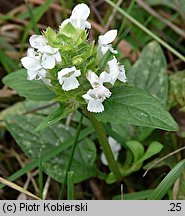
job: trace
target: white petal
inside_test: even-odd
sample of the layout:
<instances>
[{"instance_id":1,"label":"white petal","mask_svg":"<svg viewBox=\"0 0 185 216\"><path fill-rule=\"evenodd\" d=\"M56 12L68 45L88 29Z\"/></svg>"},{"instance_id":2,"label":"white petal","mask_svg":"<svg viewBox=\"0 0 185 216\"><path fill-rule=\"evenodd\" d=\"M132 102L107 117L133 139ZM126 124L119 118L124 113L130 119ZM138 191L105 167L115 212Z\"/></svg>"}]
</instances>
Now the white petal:
<instances>
[{"instance_id":1,"label":"white petal","mask_svg":"<svg viewBox=\"0 0 185 216\"><path fill-rule=\"evenodd\" d=\"M88 111L92 112L99 113L104 111L104 107L101 100L97 99L98 100L93 99L91 100L89 100L87 108Z\"/></svg>"},{"instance_id":2,"label":"white petal","mask_svg":"<svg viewBox=\"0 0 185 216\"><path fill-rule=\"evenodd\" d=\"M82 3L80 4L79 4L76 6L74 8L72 12L72 14L70 18L71 19L80 19L85 20L89 17L90 13L90 9L89 8L86 4Z\"/></svg>"},{"instance_id":3,"label":"white petal","mask_svg":"<svg viewBox=\"0 0 185 216\"><path fill-rule=\"evenodd\" d=\"M113 49L111 44L107 44L109 45L99 45L99 49L100 49L102 54L105 55L106 54L109 49L110 51L110 52L114 54L118 54L118 51L114 49Z\"/></svg>"},{"instance_id":4,"label":"white petal","mask_svg":"<svg viewBox=\"0 0 185 216\"><path fill-rule=\"evenodd\" d=\"M111 78L110 82L113 86L114 84L117 79L120 72L117 60L114 56L114 58L112 60L108 61L109 69L109 73L111 77Z\"/></svg>"},{"instance_id":5,"label":"white petal","mask_svg":"<svg viewBox=\"0 0 185 216\"><path fill-rule=\"evenodd\" d=\"M91 27L91 23L87 21L85 23L85 28L90 29Z\"/></svg>"},{"instance_id":6,"label":"white petal","mask_svg":"<svg viewBox=\"0 0 185 216\"><path fill-rule=\"evenodd\" d=\"M90 10L88 6L86 4L82 3L83 4L79 4L74 8L70 17L70 21L72 25L76 28L84 29L86 28L90 28L91 26L91 24L87 21L86 21L90 14ZM66 21L65 23L67 23Z\"/></svg>"},{"instance_id":7,"label":"white petal","mask_svg":"<svg viewBox=\"0 0 185 216\"><path fill-rule=\"evenodd\" d=\"M45 52L42 57L41 64L45 69L51 69L55 67L55 58L54 60L53 56L47 55Z\"/></svg>"},{"instance_id":8,"label":"white petal","mask_svg":"<svg viewBox=\"0 0 185 216\"><path fill-rule=\"evenodd\" d=\"M104 165L108 166L108 163L105 156L103 152L102 152L101 156L101 160ZM119 152L113 152L114 159L117 160L118 158Z\"/></svg>"},{"instance_id":9,"label":"white petal","mask_svg":"<svg viewBox=\"0 0 185 216\"><path fill-rule=\"evenodd\" d=\"M29 40L30 44L33 48L39 49L40 47L45 46L47 41L46 40L44 36L40 35L32 35Z\"/></svg>"},{"instance_id":10,"label":"white petal","mask_svg":"<svg viewBox=\"0 0 185 216\"><path fill-rule=\"evenodd\" d=\"M91 92L91 94L93 94L96 96L94 97L101 98L102 101L106 99L104 98L109 98L111 96L111 92L108 90L110 89L108 89L102 85L98 86L98 87L93 89Z\"/></svg>"},{"instance_id":11,"label":"white petal","mask_svg":"<svg viewBox=\"0 0 185 216\"><path fill-rule=\"evenodd\" d=\"M28 80L32 80L36 79L37 73L37 71L31 70L27 70L27 76L28 74L27 79Z\"/></svg>"},{"instance_id":12,"label":"white petal","mask_svg":"<svg viewBox=\"0 0 185 216\"><path fill-rule=\"evenodd\" d=\"M117 152L121 150L121 145L113 138L109 136L108 139L108 141L113 152Z\"/></svg>"},{"instance_id":13,"label":"white petal","mask_svg":"<svg viewBox=\"0 0 185 216\"><path fill-rule=\"evenodd\" d=\"M88 80L93 88L98 87L96 86L100 85L99 80L99 76L98 78L97 73L96 75L93 71L89 70L86 76Z\"/></svg>"},{"instance_id":14,"label":"white petal","mask_svg":"<svg viewBox=\"0 0 185 216\"><path fill-rule=\"evenodd\" d=\"M105 55L109 49L109 47L104 45L100 47L102 54Z\"/></svg>"},{"instance_id":15,"label":"white petal","mask_svg":"<svg viewBox=\"0 0 185 216\"><path fill-rule=\"evenodd\" d=\"M46 77L47 73L47 71L46 70L42 68L43 69L38 70L38 75L41 77Z\"/></svg>"},{"instance_id":16,"label":"white petal","mask_svg":"<svg viewBox=\"0 0 185 216\"><path fill-rule=\"evenodd\" d=\"M58 72L58 79L61 79L59 78L64 77L70 74L72 75L73 73L73 76L76 71L75 77L76 75L76 77L81 75L81 73L79 69L78 71L74 65L73 67L67 68L65 68Z\"/></svg>"},{"instance_id":17,"label":"white petal","mask_svg":"<svg viewBox=\"0 0 185 216\"><path fill-rule=\"evenodd\" d=\"M101 83L108 82L110 82L110 78L111 79L109 74L108 73L104 71L104 72L101 73L99 78Z\"/></svg>"},{"instance_id":18,"label":"white petal","mask_svg":"<svg viewBox=\"0 0 185 216\"><path fill-rule=\"evenodd\" d=\"M117 151L113 153L115 160L117 161L119 154L119 152Z\"/></svg>"},{"instance_id":19,"label":"white petal","mask_svg":"<svg viewBox=\"0 0 185 216\"><path fill-rule=\"evenodd\" d=\"M70 77L65 77L63 81L62 89L66 91L67 91L78 88L79 84L80 85L77 79L75 79L77 78L72 76Z\"/></svg>"},{"instance_id":20,"label":"white petal","mask_svg":"<svg viewBox=\"0 0 185 216\"><path fill-rule=\"evenodd\" d=\"M61 56L59 52L55 52L57 53L53 55L53 56L57 62L61 62L62 60Z\"/></svg>"},{"instance_id":21,"label":"white petal","mask_svg":"<svg viewBox=\"0 0 185 216\"><path fill-rule=\"evenodd\" d=\"M81 96L85 99L86 102L89 102L89 100L93 99L88 93L88 92L85 94Z\"/></svg>"},{"instance_id":22,"label":"white petal","mask_svg":"<svg viewBox=\"0 0 185 216\"><path fill-rule=\"evenodd\" d=\"M23 57L21 60L22 65L27 69L30 70L37 70L41 68L41 66L39 60L36 59L31 57Z\"/></svg>"},{"instance_id":23,"label":"white petal","mask_svg":"<svg viewBox=\"0 0 185 216\"><path fill-rule=\"evenodd\" d=\"M76 28L83 29L87 28L86 27L86 21L85 21L81 19L70 19L71 24Z\"/></svg>"},{"instance_id":24,"label":"white petal","mask_svg":"<svg viewBox=\"0 0 185 216\"><path fill-rule=\"evenodd\" d=\"M66 19L61 23L60 28L62 28L71 21L70 20L69 18L67 19Z\"/></svg>"},{"instance_id":25,"label":"white petal","mask_svg":"<svg viewBox=\"0 0 185 216\"><path fill-rule=\"evenodd\" d=\"M121 66L120 67L120 72L118 76L118 80L119 80L125 83L127 81L127 77L126 77L124 65L123 65Z\"/></svg>"},{"instance_id":26,"label":"white petal","mask_svg":"<svg viewBox=\"0 0 185 216\"><path fill-rule=\"evenodd\" d=\"M101 160L104 165L108 166L108 163L103 152L102 152L101 156Z\"/></svg>"},{"instance_id":27,"label":"white petal","mask_svg":"<svg viewBox=\"0 0 185 216\"><path fill-rule=\"evenodd\" d=\"M110 30L103 35L99 36L99 44L101 44L105 45L109 44L113 42L117 35L117 30Z\"/></svg>"},{"instance_id":28,"label":"white petal","mask_svg":"<svg viewBox=\"0 0 185 216\"><path fill-rule=\"evenodd\" d=\"M109 45L109 49L111 53L116 54L118 54L118 51L112 48L112 45Z\"/></svg>"},{"instance_id":29,"label":"white petal","mask_svg":"<svg viewBox=\"0 0 185 216\"><path fill-rule=\"evenodd\" d=\"M73 76L77 77L81 75L81 71L79 70L75 70L75 73L74 71Z\"/></svg>"},{"instance_id":30,"label":"white petal","mask_svg":"<svg viewBox=\"0 0 185 216\"><path fill-rule=\"evenodd\" d=\"M58 75L58 78L60 85L63 85L64 79L66 78L60 77Z\"/></svg>"},{"instance_id":31,"label":"white petal","mask_svg":"<svg viewBox=\"0 0 185 216\"><path fill-rule=\"evenodd\" d=\"M35 56L35 52L34 48L28 48L27 52L27 56L30 57L34 58Z\"/></svg>"},{"instance_id":32,"label":"white petal","mask_svg":"<svg viewBox=\"0 0 185 216\"><path fill-rule=\"evenodd\" d=\"M58 48L54 48L48 45L47 45L40 47L38 50L41 52L51 54L56 54L54 53L58 52Z\"/></svg>"}]
</instances>

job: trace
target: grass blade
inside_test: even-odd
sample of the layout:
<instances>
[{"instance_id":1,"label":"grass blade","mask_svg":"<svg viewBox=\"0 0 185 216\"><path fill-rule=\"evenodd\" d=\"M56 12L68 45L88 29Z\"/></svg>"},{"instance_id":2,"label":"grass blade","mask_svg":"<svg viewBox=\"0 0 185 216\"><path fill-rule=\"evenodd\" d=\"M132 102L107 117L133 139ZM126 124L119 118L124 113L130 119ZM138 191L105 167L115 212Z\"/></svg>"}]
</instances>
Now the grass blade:
<instances>
[{"instance_id":1,"label":"grass blade","mask_svg":"<svg viewBox=\"0 0 185 216\"><path fill-rule=\"evenodd\" d=\"M68 172L67 177L67 200L74 200L74 188L73 175L73 171L69 171L71 172Z\"/></svg>"},{"instance_id":2,"label":"grass blade","mask_svg":"<svg viewBox=\"0 0 185 216\"><path fill-rule=\"evenodd\" d=\"M81 114L81 116L78 126L75 136L73 146L69 160L68 166L67 166L65 178L63 184L59 195L59 199L63 199L65 188L67 181L67 176L69 171L70 171L74 155L77 145L79 141L79 137L82 124L83 118L83 114Z\"/></svg>"},{"instance_id":3,"label":"grass blade","mask_svg":"<svg viewBox=\"0 0 185 216\"><path fill-rule=\"evenodd\" d=\"M185 168L185 159L181 161L167 174L167 175L161 182L153 192L148 198L148 200L159 200L163 198L163 197L168 191L175 182L177 179L181 174Z\"/></svg>"},{"instance_id":4,"label":"grass blade","mask_svg":"<svg viewBox=\"0 0 185 216\"><path fill-rule=\"evenodd\" d=\"M36 14L35 12L34 18L34 22L37 23L47 10L49 6L53 1L54 0L47 0L39 9L39 11L38 9ZM25 29L21 43L22 45L23 46L26 40L30 30L34 27L33 24L33 23L31 20L30 22ZM22 48L23 48L22 46L21 50L22 52Z\"/></svg>"},{"instance_id":5,"label":"grass blade","mask_svg":"<svg viewBox=\"0 0 185 216\"><path fill-rule=\"evenodd\" d=\"M151 37L158 42L163 46L170 51L179 58L183 61L185 62L185 57L180 53L173 48L173 47L166 43L166 42L156 35L135 19L122 9L115 4L110 0L104 0L113 7L119 12L123 15L129 20Z\"/></svg>"},{"instance_id":6,"label":"grass blade","mask_svg":"<svg viewBox=\"0 0 185 216\"><path fill-rule=\"evenodd\" d=\"M39 184L40 198L43 199L43 169L42 156L42 152L40 152L39 163Z\"/></svg>"},{"instance_id":7,"label":"grass blade","mask_svg":"<svg viewBox=\"0 0 185 216\"><path fill-rule=\"evenodd\" d=\"M16 62L17 61L12 60L9 56L6 55L2 49L0 49L0 61L3 66L7 72L7 73L11 73L12 72L18 68L18 66Z\"/></svg>"},{"instance_id":8,"label":"grass blade","mask_svg":"<svg viewBox=\"0 0 185 216\"><path fill-rule=\"evenodd\" d=\"M123 196L123 200L144 200L148 198L154 190L143 190L145 191L133 192L135 193L124 194ZM119 195L114 197L113 196L113 200L121 200L121 195Z\"/></svg>"},{"instance_id":9,"label":"grass blade","mask_svg":"<svg viewBox=\"0 0 185 216\"><path fill-rule=\"evenodd\" d=\"M33 28L35 32L35 33L39 35L40 33L39 28L37 26L37 22L36 24L35 18L32 12L32 9L30 5L27 0L25 0L25 3L27 7L29 14L32 24Z\"/></svg>"}]
</instances>

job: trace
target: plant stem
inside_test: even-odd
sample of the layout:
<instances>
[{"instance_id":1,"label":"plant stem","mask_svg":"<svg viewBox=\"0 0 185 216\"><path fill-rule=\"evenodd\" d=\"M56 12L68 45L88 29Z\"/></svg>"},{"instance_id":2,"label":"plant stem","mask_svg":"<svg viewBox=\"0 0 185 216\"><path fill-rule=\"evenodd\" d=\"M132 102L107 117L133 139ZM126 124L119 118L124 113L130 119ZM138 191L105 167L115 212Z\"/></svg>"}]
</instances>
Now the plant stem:
<instances>
[{"instance_id":1,"label":"plant stem","mask_svg":"<svg viewBox=\"0 0 185 216\"><path fill-rule=\"evenodd\" d=\"M70 171L74 155L78 142L78 140L80 133L82 123L83 119L83 115L82 113L80 120L79 125L78 123L77 131L75 137L74 142L71 153L68 165L67 167L65 176L64 181L62 185L62 188L59 195L59 199L63 199L64 195L65 188L67 181L68 172Z\"/></svg>"},{"instance_id":2,"label":"plant stem","mask_svg":"<svg viewBox=\"0 0 185 216\"><path fill-rule=\"evenodd\" d=\"M101 147L109 165L110 169L113 173L115 176L117 180L121 180L122 177L117 164L114 158L112 151L108 142L104 127L102 123L98 121L94 115L88 111L87 110L85 107L83 110L84 114L88 117L95 129L95 130L97 133Z\"/></svg>"},{"instance_id":3,"label":"plant stem","mask_svg":"<svg viewBox=\"0 0 185 216\"><path fill-rule=\"evenodd\" d=\"M119 12L123 15L129 20L142 30L150 36L155 40L160 43L160 44L166 48L179 58L183 61L185 62L185 57L180 53L173 48L173 47L166 43L166 42L156 35L135 19L122 9L120 8L110 0L104 0L113 7Z\"/></svg>"},{"instance_id":4,"label":"plant stem","mask_svg":"<svg viewBox=\"0 0 185 216\"><path fill-rule=\"evenodd\" d=\"M43 199L43 170L42 155L42 151L40 150L39 165L39 184L40 198Z\"/></svg>"}]
</instances>

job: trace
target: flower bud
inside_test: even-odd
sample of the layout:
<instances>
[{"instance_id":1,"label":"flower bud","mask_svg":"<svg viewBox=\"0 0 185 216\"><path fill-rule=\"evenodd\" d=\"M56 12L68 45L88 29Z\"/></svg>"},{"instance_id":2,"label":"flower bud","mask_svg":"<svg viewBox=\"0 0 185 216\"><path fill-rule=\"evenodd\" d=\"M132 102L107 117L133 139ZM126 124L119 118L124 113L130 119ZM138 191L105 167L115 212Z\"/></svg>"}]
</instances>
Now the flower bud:
<instances>
[{"instance_id":1,"label":"flower bud","mask_svg":"<svg viewBox=\"0 0 185 216\"><path fill-rule=\"evenodd\" d=\"M75 65L79 65L83 63L84 61L84 59L82 57L76 56L72 59L72 64Z\"/></svg>"}]
</instances>

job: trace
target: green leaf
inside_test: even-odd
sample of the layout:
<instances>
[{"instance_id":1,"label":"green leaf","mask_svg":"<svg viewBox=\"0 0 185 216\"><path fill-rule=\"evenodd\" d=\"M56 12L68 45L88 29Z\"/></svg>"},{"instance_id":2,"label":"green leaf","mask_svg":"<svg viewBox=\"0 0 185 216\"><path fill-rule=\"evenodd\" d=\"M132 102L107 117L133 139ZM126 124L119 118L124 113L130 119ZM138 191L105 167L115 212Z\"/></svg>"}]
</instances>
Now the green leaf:
<instances>
[{"instance_id":1,"label":"green leaf","mask_svg":"<svg viewBox=\"0 0 185 216\"><path fill-rule=\"evenodd\" d=\"M154 141L149 145L149 146L146 152L143 156L144 157L140 158L138 162L143 162L148 159L157 154L162 150L163 146L161 143Z\"/></svg>"},{"instance_id":2,"label":"green leaf","mask_svg":"<svg viewBox=\"0 0 185 216\"><path fill-rule=\"evenodd\" d=\"M149 93L158 99L162 104L166 104L167 97L168 93L168 79L166 71L167 69L166 59L160 46L156 41L150 43L145 47L136 63L134 65L128 72L128 79L129 85L135 86L139 88L144 89Z\"/></svg>"},{"instance_id":3,"label":"green leaf","mask_svg":"<svg viewBox=\"0 0 185 216\"><path fill-rule=\"evenodd\" d=\"M32 112L39 114L37 113L42 113L42 115L48 115L56 109L57 106L58 108L58 104L56 104L49 102L42 101L38 102L26 100L27 101L24 101L18 102L1 111L0 114L0 128L3 127L5 127L5 125L4 121L5 117L11 114L19 114L30 113L34 113Z\"/></svg>"},{"instance_id":4,"label":"green leaf","mask_svg":"<svg viewBox=\"0 0 185 216\"><path fill-rule=\"evenodd\" d=\"M38 80L28 81L27 78L27 74L25 69L21 69L21 70L15 72L8 75L4 78L3 79L3 83L9 87L15 90L20 96L27 97L25 98L31 100L36 101L49 101L55 98L56 96L43 82Z\"/></svg>"},{"instance_id":5,"label":"green leaf","mask_svg":"<svg viewBox=\"0 0 185 216\"><path fill-rule=\"evenodd\" d=\"M127 141L126 144L128 148L132 153L134 157L134 159L133 163L137 162L139 159L143 157L144 153L144 148L142 144L136 141L132 140L131 141Z\"/></svg>"},{"instance_id":6,"label":"green leaf","mask_svg":"<svg viewBox=\"0 0 185 216\"><path fill-rule=\"evenodd\" d=\"M42 155L42 161L44 162L49 160L56 155L57 155L61 152L68 148L74 144L74 136L71 136L73 137L69 137L66 141L64 141L62 145L57 146L54 148L50 150L50 149ZM37 168L38 164L38 159L36 159L26 165L22 168L17 171L8 177L9 182L10 181L14 181L28 172L36 168ZM81 141L91 134L94 130L90 125L89 127L82 130L80 134L79 139ZM1 189L6 185L1 184L0 185L0 189Z\"/></svg>"},{"instance_id":7,"label":"green leaf","mask_svg":"<svg viewBox=\"0 0 185 216\"><path fill-rule=\"evenodd\" d=\"M148 200L161 200L171 187L175 182L180 175L181 175L185 168L185 160L183 160L179 162L167 175L161 182L148 198Z\"/></svg>"},{"instance_id":8,"label":"green leaf","mask_svg":"<svg viewBox=\"0 0 185 216\"><path fill-rule=\"evenodd\" d=\"M124 194L123 199L124 200L143 200L147 198L153 191L154 190L144 190L146 191L141 191L132 193ZM116 195L118 196L113 197L113 200L119 200L121 199L121 195Z\"/></svg>"},{"instance_id":9,"label":"green leaf","mask_svg":"<svg viewBox=\"0 0 185 216\"><path fill-rule=\"evenodd\" d=\"M177 105L180 105L183 109L185 106L185 70L181 71L179 71L169 76L169 88L168 105L169 107L173 107Z\"/></svg>"},{"instance_id":10,"label":"green leaf","mask_svg":"<svg viewBox=\"0 0 185 216\"><path fill-rule=\"evenodd\" d=\"M120 170L123 177L126 176L130 175L130 174L139 170L142 166L144 161L148 159L156 154L160 152L163 147L160 143L156 142L152 142L149 146L146 152L144 152L144 148L142 144L137 141L131 140L132 141L127 141L126 144L127 148L131 151L127 151L127 155L124 163L121 167L120 165ZM115 177L112 172L110 173L109 173L108 177L106 180L107 183L110 184L115 182L116 181Z\"/></svg>"},{"instance_id":11,"label":"green leaf","mask_svg":"<svg viewBox=\"0 0 185 216\"><path fill-rule=\"evenodd\" d=\"M73 135L75 129L66 129L63 124L56 124L42 131L36 132L38 133L33 132L36 127L43 118L39 116L28 115L26 116L13 115L6 118L6 124L8 129L12 135L15 139L17 143L22 149L28 157L29 157L33 160L39 160L40 150L44 156L46 152L53 151L57 147L63 144L67 139ZM74 157L72 164L71 171L74 171L74 183L79 182L96 175L95 158L96 160L96 149L94 144L88 139L84 139L83 141L78 144ZM44 161L44 157L42 158L44 171L50 176L59 182L63 182L65 175L70 153L71 153L71 147L69 147L48 161Z\"/></svg>"},{"instance_id":12,"label":"green leaf","mask_svg":"<svg viewBox=\"0 0 185 216\"><path fill-rule=\"evenodd\" d=\"M71 169L74 173L74 183L77 183L82 181L91 177L95 177L96 175L95 161L96 157L96 149L94 144L88 139L86 139L82 141L84 142L79 143L75 151L75 152L72 164ZM60 182L63 182L66 174L67 167L71 153L71 148L70 148L65 151L50 161L45 163L45 167L48 174L56 180Z\"/></svg>"},{"instance_id":13,"label":"green leaf","mask_svg":"<svg viewBox=\"0 0 185 216\"><path fill-rule=\"evenodd\" d=\"M144 49L136 63L128 70L128 80L129 84L145 90L152 95L160 100L160 102L164 104L166 103L168 86L167 80L166 67L166 61L163 52L161 48L157 42L150 42ZM120 134L123 135L125 134L126 138L131 140L135 140L142 141L147 137L150 135L153 130L152 128L132 126L127 124L123 123L118 124L115 126L116 124L112 123L112 126L120 129ZM160 90L163 89L164 91Z\"/></svg>"},{"instance_id":14,"label":"green leaf","mask_svg":"<svg viewBox=\"0 0 185 216\"><path fill-rule=\"evenodd\" d=\"M56 123L69 114L75 110L73 109L72 109L69 107L65 107L65 108L62 106L60 106L60 107L55 110L55 111L50 114L45 118L44 119L37 127L35 131L38 131L48 127Z\"/></svg>"},{"instance_id":15,"label":"green leaf","mask_svg":"<svg viewBox=\"0 0 185 216\"><path fill-rule=\"evenodd\" d=\"M184 170L181 175L179 179L179 182L177 179L178 182L176 183L178 184L177 191L177 195L176 199L181 200L185 200L185 170Z\"/></svg>"},{"instance_id":16,"label":"green leaf","mask_svg":"<svg viewBox=\"0 0 185 216\"><path fill-rule=\"evenodd\" d=\"M104 104L105 108L105 111L95 115L99 120L105 122L126 123L141 126L164 129L165 130L174 131L178 130L178 126L172 117L165 109L158 100L153 97L143 90L137 88L124 85L124 86L115 87L111 89L112 95L109 99L105 100Z\"/></svg>"}]
</instances>

